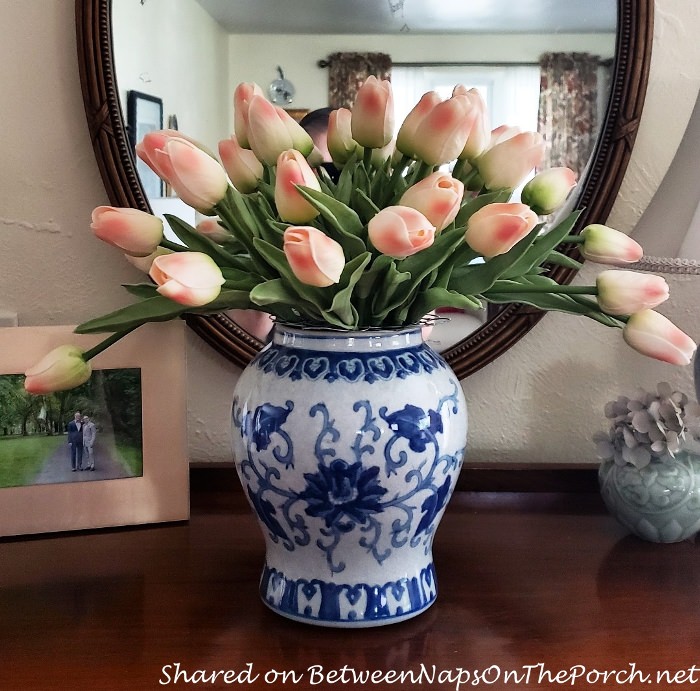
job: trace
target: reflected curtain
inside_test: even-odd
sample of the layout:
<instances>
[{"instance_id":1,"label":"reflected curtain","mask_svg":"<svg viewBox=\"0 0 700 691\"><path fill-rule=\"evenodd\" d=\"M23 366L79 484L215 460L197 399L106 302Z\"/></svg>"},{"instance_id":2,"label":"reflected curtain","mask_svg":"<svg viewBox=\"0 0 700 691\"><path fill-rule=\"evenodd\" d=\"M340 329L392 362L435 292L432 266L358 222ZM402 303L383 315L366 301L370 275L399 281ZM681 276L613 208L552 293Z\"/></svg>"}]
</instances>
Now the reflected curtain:
<instances>
[{"instance_id":1,"label":"reflected curtain","mask_svg":"<svg viewBox=\"0 0 700 691\"><path fill-rule=\"evenodd\" d=\"M566 166L575 171L579 179L593 150L598 129L598 71L600 63L599 57L586 53L557 53L544 53L540 59L540 97L538 129L546 141L546 154L543 168Z\"/></svg>"},{"instance_id":2,"label":"reflected curtain","mask_svg":"<svg viewBox=\"0 0 700 691\"><path fill-rule=\"evenodd\" d=\"M392 61L388 54L373 52L337 52L328 56L327 61L329 72L329 104L331 108L352 108L357 91L368 76L373 75L379 79L390 80Z\"/></svg>"}]
</instances>

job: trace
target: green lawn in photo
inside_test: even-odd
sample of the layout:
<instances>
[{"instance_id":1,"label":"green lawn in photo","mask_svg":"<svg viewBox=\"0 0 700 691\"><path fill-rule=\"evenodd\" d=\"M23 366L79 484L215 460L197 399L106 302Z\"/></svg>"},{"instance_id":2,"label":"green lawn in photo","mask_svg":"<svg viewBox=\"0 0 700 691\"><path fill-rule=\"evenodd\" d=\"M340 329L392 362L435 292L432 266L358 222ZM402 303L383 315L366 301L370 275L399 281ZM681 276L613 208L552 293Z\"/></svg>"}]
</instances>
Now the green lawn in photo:
<instances>
[{"instance_id":1,"label":"green lawn in photo","mask_svg":"<svg viewBox=\"0 0 700 691\"><path fill-rule=\"evenodd\" d=\"M122 463L134 477L141 477L143 474L143 456L141 448L135 447L117 443L117 450Z\"/></svg>"},{"instance_id":2,"label":"green lawn in photo","mask_svg":"<svg viewBox=\"0 0 700 691\"><path fill-rule=\"evenodd\" d=\"M60 445L65 443L65 437L57 436L35 435L35 436L0 438L0 487L10 487L31 485L46 461Z\"/></svg>"}]
</instances>

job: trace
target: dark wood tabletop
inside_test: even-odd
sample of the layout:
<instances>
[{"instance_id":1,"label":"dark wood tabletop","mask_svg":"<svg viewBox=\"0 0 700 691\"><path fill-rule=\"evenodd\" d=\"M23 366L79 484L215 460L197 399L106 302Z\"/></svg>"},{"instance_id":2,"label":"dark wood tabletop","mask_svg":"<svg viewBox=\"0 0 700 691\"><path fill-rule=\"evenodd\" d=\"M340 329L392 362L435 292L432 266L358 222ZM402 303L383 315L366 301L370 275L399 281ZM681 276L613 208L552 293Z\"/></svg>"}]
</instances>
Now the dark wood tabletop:
<instances>
[{"instance_id":1,"label":"dark wood tabletop","mask_svg":"<svg viewBox=\"0 0 700 691\"><path fill-rule=\"evenodd\" d=\"M457 492L438 531L434 548L439 587L437 603L424 614L404 623L363 630L328 629L289 621L268 610L257 597L257 583L263 560L263 540L240 491L200 495L193 489L191 520L187 523L0 540L0 689L137 690L167 688L326 689L413 689L692 688L700 678L700 620L700 555L694 542L666 545L649 544L627 534L606 512L596 493ZM476 687L474 674L485 674ZM362 682L361 674L375 674Z\"/></svg>"}]
</instances>

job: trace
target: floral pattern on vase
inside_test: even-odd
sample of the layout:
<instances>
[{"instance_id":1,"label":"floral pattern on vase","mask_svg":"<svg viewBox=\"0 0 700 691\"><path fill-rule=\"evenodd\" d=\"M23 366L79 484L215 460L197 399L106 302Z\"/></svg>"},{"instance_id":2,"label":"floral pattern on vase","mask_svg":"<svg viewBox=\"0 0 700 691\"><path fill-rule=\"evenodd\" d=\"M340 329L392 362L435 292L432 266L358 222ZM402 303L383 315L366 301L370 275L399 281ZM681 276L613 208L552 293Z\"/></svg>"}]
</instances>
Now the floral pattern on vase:
<instances>
[{"instance_id":1,"label":"floral pattern on vase","mask_svg":"<svg viewBox=\"0 0 700 691\"><path fill-rule=\"evenodd\" d=\"M621 465L611 461L603 462L599 469L599 478L602 496L609 511L623 525L640 538L657 543L672 543L691 538L700 530L700 457L684 452L677 454L676 459L654 460L641 469L629 464Z\"/></svg>"},{"instance_id":2,"label":"floral pattern on vase","mask_svg":"<svg viewBox=\"0 0 700 691\"><path fill-rule=\"evenodd\" d=\"M272 343L246 368L236 388L233 405L234 449L238 472L266 539L266 561L261 582L261 595L266 604L284 616L329 626L373 626L413 617L431 605L437 595L431 541L454 487L466 447L466 406L459 381L436 353L423 343L419 328L390 332L328 333L276 326Z\"/></svg>"}]
</instances>

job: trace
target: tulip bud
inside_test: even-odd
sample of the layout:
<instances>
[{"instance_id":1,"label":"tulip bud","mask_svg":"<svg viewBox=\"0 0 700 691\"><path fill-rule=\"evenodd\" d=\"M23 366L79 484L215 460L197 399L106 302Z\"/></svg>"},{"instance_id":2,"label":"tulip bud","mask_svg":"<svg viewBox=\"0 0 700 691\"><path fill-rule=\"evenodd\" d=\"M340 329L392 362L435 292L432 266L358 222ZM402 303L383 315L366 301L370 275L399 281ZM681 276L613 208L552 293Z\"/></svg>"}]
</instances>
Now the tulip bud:
<instances>
[{"instance_id":1,"label":"tulip bud","mask_svg":"<svg viewBox=\"0 0 700 691\"><path fill-rule=\"evenodd\" d=\"M368 236L372 244L379 252L397 259L403 259L425 249L433 244L436 229L422 212L407 206L398 205L386 207L378 212L368 223Z\"/></svg>"},{"instance_id":2,"label":"tulip bud","mask_svg":"<svg viewBox=\"0 0 700 691\"><path fill-rule=\"evenodd\" d=\"M341 166L346 163L352 156L360 148L357 142L352 138L351 123L352 114L350 110L345 108L340 108L330 112L328 123L327 138L327 144L328 150L334 163Z\"/></svg>"},{"instance_id":3,"label":"tulip bud","mask_svg":"<svg viewBox=\"0 0 700 691\"><path fill-rule=\"evenodd\" d=\"M625 315L653 308L665 301L669 296L669 286L661 276L639 272L616 270L608 270L600 273L595 281L598 291L597 299L601 309L605 312L612 315Z\"/></svg>"},{"instance_id":4,"label":"tulip bud","mask_svg":"<svg viewBox=\"0 0 700 691\"><path fill-rule=\"evenodd\" d=\"M342 248L338 243L318 229L308 226L293 226L286 229L284 233L283 249L293 273L301 283L317 287L326 287L338 283L345 265L345 259Z\"/></svg>"},{"instance_id":5,"label":"tulip bud","mask_svg":"<svg viewBox=\"0 0 700 691\"><path fill-rule=\"evenodd\" d=\"M157 291L161 294L180 304L195 307L204 305L212 301L219 295L224 279L220 269L209 255L197 252L173 252L172 254L156 257L153 262L149 274L158 287Z\"/></svg>"},{"instance_id":6,"label":"tulip bud","mask_svg":"<svg viewBox=\"0 0 700 691\"><path fill-rule=\"evenodd\" d=\"M292 142L292 147L306 156L310 155L315 145L313 140L309 133L281 107L274 106L278 116L290 135Z\"/></svg>"},{"instance_id":7,"label":"tulip bud","mask_svg":"<svg viewBox=\"0 0 700 691\"><path fill-rule=\"evenodd\" d=\"M533 132L523 132L498 143L483 154L476 163L477 167L486 187L490 190L501 189L515 189L534 168L540 165L544 157L545 143L541 134Z\"/></svg>"},{"instance_id":8,"label":"tulip bud","mask_svg":"<svg viewBox=\"0 0 700 691\"><path fill-rule=\"evenodd\" d=\"M600 224L592 224L581 230L581 236L584 241L580 248L581 253L585 259L598 263L615 265L633 263L639 261L643 255L643 248L634 240L625 234L619 231Z\"/></svg>"},{"instance_id":9,"label":"tulip bud","mask_svg":"<svg viewBox=\"0 0 700 691\"><path fill-rule=\"evenodd\" d=\"M402 153L408 156L415 156L415 150L414 144L418 126L433 108L443 101L440 96L436 91L431 91L424 94L419 101L408 114L401 126L397 135L396 148Z\"/></svg>"},{"instance_id":10,"label":"tulip bud","mask_svg":"<svg viewBox=\"0 0 700 691\"><path fill-rule=\"evenodd\" d=\"M248 129L249 106L251 101L254 96L259 96L264 98L264 93L260 86L254 83L241 83L235 88L233 97L234 107L234 130L236 138L240 146L244 148L250 148Z\"/></svg>"},{"instance_id":11,"label":"tulip bud","mask_svg":"<svg viewBox=\"0 0 700 691\"><path fill-rule=\"evenodd\" d=\"M93 209L91 228L98 238L120 249L129 255L140 257L147 256L156 250L163 237L163 224L162 220L148 213L132 208L118 208L106 206L101 206Z\"/></svg>"},{"instance_id":12,"label":"tulip bud","mask_svg":"<svg viewBox=\"0 0 700 691\"><path fill-rule=\"evenodd\" d=\"M476 118L476 112L469 99L461 95L457 95L436 105L417 126L413 146L414 153L417 158L431 165L441 165L457 158L464 149Z\"/></svg>"},{"instance_id":13,"label":"tulip bud","mask_svg":"<svg viewBox=\"0 0 700 691\"><path fill-rule=\"evenodd\" d=\"M221 244L231 239L232 235L227 229L220 224L218 218L207 218L198 223L196 227L197 232L215 242Z\"/></svg>"},{"instance_id":14,"label":"tulip bud","mask_svg":"<svg viewBox=\"0 0 700 691\"><path fill-rule=\"evenodd\" d=\"M528 235L538 223L538 217L526 204L516 203L492 203L481 208L470 217L465 234L465 240L471 248L485 257L491 257L503 254L508 251L519 241Z\"/></svg>"},{"instance_id":15,"label":"tulip bud","mask_svg":"<svg viewBox=\"0 0 700 691\"><path fill-rule=\"evenodd\" d=\"M540 172L527 182L522 191L521 196L522 202L528 204L536 214L547 215L552 213L563 204L570 192L576 184L576 175L571 169L564 167L557 167Z\"/></svg>"},{"instance_id":16,"label":"tulip bud","mask_svg":"<svg viewBox=\"0 0 700 691\"><path fill-rule=\"evenodd\" d=\"M258 159L270 165L274 165L281 152L294 148L294 143L291 135L287 127L281 118L275 106L262 96L254 96L249 104L248 115L248 137L250 145Z\"/></svg>"},{"instance_id":17,"label":"tulip bud","mask_svg":"<svg viewBox=\"0 0 700 691\"><path fill-rule=\"evenodd\" d=\"M470 101L475 114L474 121L464 148L457 158L462 160L475 160L489 145L491 134L489 130L488 114L485 101L477 89L467 89L462 85L457 85L453 91L453 96L461 95L467 97Z\"/></svg>"},{"instance_id":18,"label":"tulip bud","mask_svg":"<svg viewBox=\"0 0 700 691\"><path fill-rule=\"evenodd\" d=\"M435 226L437 233L448 226L454 219L459 211L464 192L464 185L447 173L437 171L406 190L399 201L399 205L411 207L423 213L430 223Z\"/></svg>"},{"instance_id":19,"label":"tulip bud","mask_svg":"<svg viewBox=\"0 0 700 691\"><path fill-rule=\"evenodd\" d=\"M91 365L83 359L83 350L75 346L69 345L62 345L52 350L35 365L26 371L24 386L26 391L31 394L45 394L74 388L86 382L91 377Z\"/></svg>"},{"instance_id":20,"label":"tulip bud","mask_svg":"<svg viewBox=\"0 0 700 691\"><path fill-rule=\"evenodd\" d=\"M631 315L623 330L623 338L627 344L642 354L672 364L685 366L690 363L697 346L695 342L668 319L659 313L652 310L644 310Z\"/></svg>"},{"instance_id":21,"label":"tulip bud","mask_svg":"<svg viewBox=\"0 0 700 691\"><path fill-rule=\"evenodd\" d=\"M168 160L159 160L157 156L157 151L164 149L167 142L173 139L179 139L187 141L214 159L214 154L206 147L196 140L184 134L177 130L169 129L164 129L146 133L141 142L137 143L135 149L138 156L163 180L168 184L172 176Z\"/></svg>"},{"instance_id":22,"label":"tulip bud","mask_svg":"<svg viewBox=\"0 0 700 691\"><path fill-rule=\"evenodd\" d=\"M224 167L235 188L244 193L252 193L257 189L259 181L263 176L263 166L252 151L241 147L234 135L231 138L220 142L218 147L221 160Z\"/></svg>"},{"instance_id":23,"label":"tulip bud","mask_svg":"<svg viewBox=\"0 0 700 691\"><path fill-rule=\"evenodd\" d=\"M213 158L188 141L177 138L173 138L166 142L164 148L156 151L156 160L159 165L168 170L169 181L177 195L186 204L201 211L208 211L225 197L228 187L228 179L222 166Z\"/></svg>"},{"instance_id":24,"label":"tulip bud","mask_svg":"<svg viewBox=\"0 0 700 691\"><path fill-rule=\"evenodd\" d=\"M394 117L393 94L390 82L386 80L380 80L372 75L367 78L357 93L351 115L351 130L353 139L360 145L367 148L383 148L392 140L394 125Z\"/></svg>"},{"instance_id":25,"label":"tulip bud","mask_svg":"<svg viewBox=\"0 0 700 691\"><path fill-rule=\"evenodd\" d=\"M278 213L281 219L287 222L296 224L308 222L318 215L319 211L302 196L297 188L297 184L320 191L320 184L315 174L302 154L293 148L280 154L277 160L277 167L274 196Z\"/></svg>"}]
</instances>

